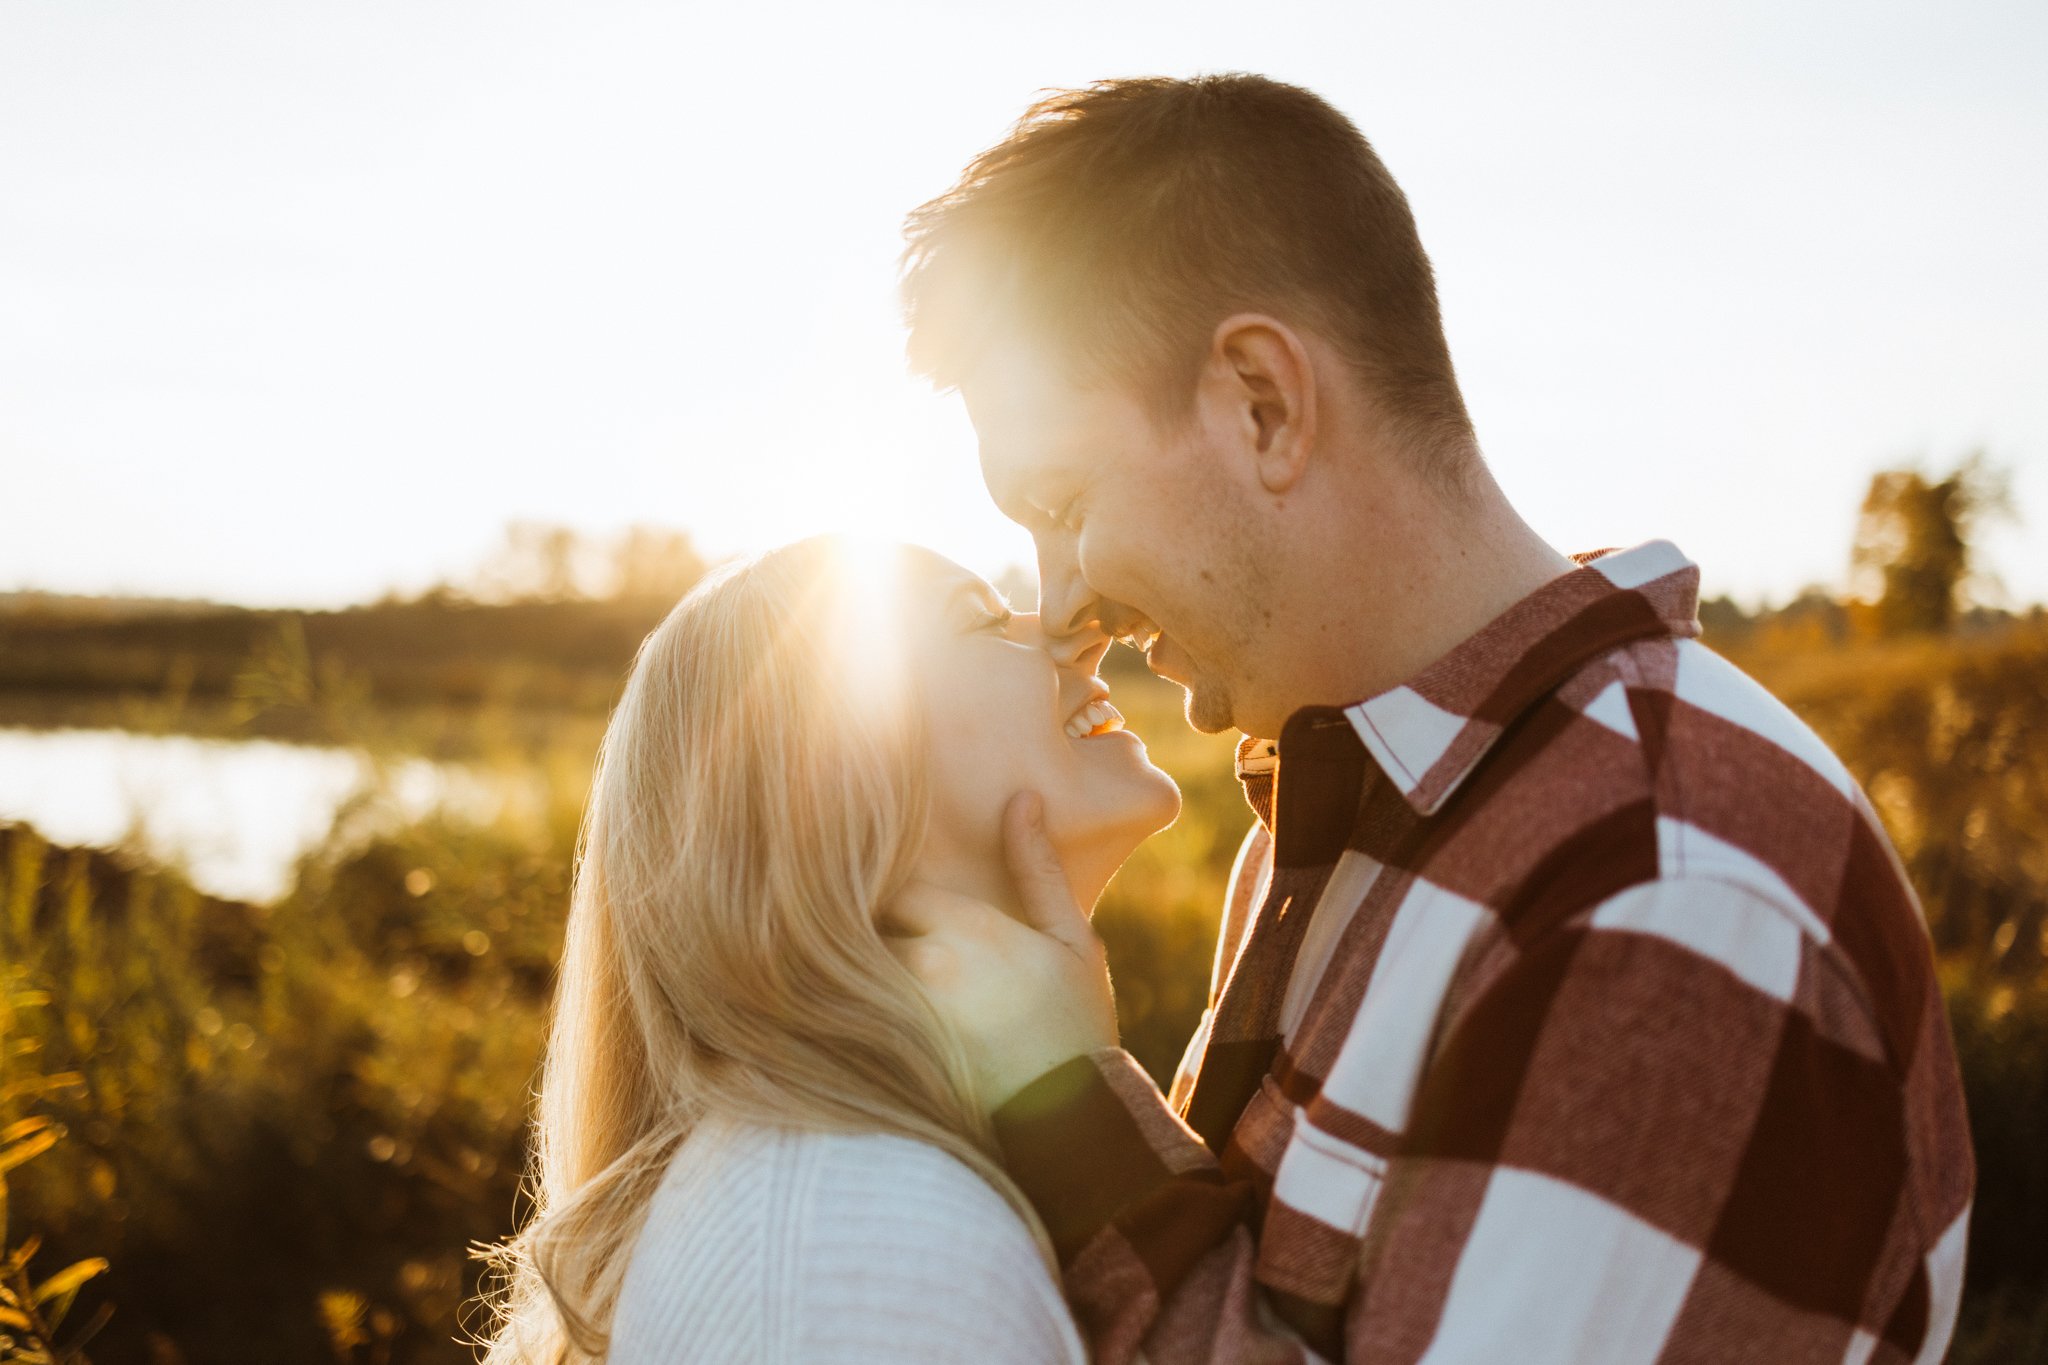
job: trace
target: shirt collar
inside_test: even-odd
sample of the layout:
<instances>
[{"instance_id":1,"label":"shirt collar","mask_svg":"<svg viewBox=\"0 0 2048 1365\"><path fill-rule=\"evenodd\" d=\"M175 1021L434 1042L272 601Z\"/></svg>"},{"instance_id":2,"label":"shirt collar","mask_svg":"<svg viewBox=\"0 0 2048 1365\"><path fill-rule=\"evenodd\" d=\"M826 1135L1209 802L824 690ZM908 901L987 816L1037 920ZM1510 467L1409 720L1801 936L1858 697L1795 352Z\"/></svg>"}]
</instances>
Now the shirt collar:
<instances>
[{"instance_id":1,"label":"shirt collar","mask_svg":"<svg viewBox=\"0 0 2048 1365\"><path fill-rule=\"evenodd\" d=\"M1272 826L1272 796L1278 769L1279 741L1258 738L1247 735L1239 743L1236 753L1236 774L1244 789L1246 799L1261 822L1270 830Z\"/></svg>"},{"instance_id":2,"label":"shirt collar","mask_svg":"<svg viewBox=\"0 0 2048 1365\"><path fill-rule=\"evenodd\" d=\"M1590 660L1628 641L1654 636L1697 637L1698 568L1670 542L1655 539L1628 550L1605 550L1574 556L1580 567L1541 586L1405 683L1341 708L1354 733L1387 777L1419 814L1433 815L1479 763L1511 722ZM1273 787L1284 753L1276 742L1247 738L1238 748L1237 771L1255 811L1271 825Z\"/></svg>"}]
</instances>

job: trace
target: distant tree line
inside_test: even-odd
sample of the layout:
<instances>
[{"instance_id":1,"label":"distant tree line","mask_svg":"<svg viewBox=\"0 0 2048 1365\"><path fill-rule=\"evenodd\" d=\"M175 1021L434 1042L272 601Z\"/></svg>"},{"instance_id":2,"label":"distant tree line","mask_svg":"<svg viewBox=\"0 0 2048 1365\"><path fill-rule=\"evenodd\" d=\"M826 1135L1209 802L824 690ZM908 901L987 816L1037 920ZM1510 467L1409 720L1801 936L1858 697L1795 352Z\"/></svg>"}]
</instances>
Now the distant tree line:
<instances>
[{"instance_id":1,"label":"distant tree line","mask_svg":"<svg viewBox=\"0 0 2048 1365\"><path fill-rule=\"evenodd\" d=\"M216 730L256 707L276 722L280 709L248 679L309 678L328 691L354 689L376 706L473 705L486 700L599 713L610 704L637 643L710 564L685 531L642 525L605 535L532 520L508 525L502 542L470 572L420 593L339 611L260 610L188 604L111 603L23 594L0 598L0 724L141 724L109 710L176 700L184 725ZM1733 654L1817 652L1859 640L1988 633L2009 624L2014 614L1990 604L1992 581L1977 560L1978 533L1988 521L2013 515L2008 478L1978 453L1940 474L1904 467L1875 474L1860 509L1851 560L1851 593L1811 587L1780 607L1749 610L1723 596L1701 603L1707 642ZM1011 567L996 582L1021 607L1033 606L1036 588L1029 572ZM1136 656L1113 650L1107 667L1120 673L1138 668Z\"/></svg>"},{"instance_id":2,"label":"distant tree line","mask_svg":"<svg viewBox=\"0 0 2048 1365\"><path fill-rule=\"evenodd\" d=\"M701 577L708 565L686 531L638 524L615 534L594 534L564 525L533 521L515 521L506 526L502 541L467 580L441 585L435 592L487 603L590 601L675 601Z\"/></svg>"},{"instance_id":3,"label":"distant tree line","mask_svg":"<svg viewBox=\"0 0 2048 1365\"><path fill-rule=\"evenodd\" d=\"M1818 649L1851 641L1981 633L2002 628L2021 615L2040 615L2040 605L2020 614L1994 604L1997 582L1983 567L1978 550L1982 528L1990 522L2016 517L2008 473L1979 450L1939 475L1912 466L1875 473L1860 508L1850 559L1849 592L1811 585L1781 606L1748 611L1726 595L1704 600L1699 610L1705 637L1717 647L1785 652Z\"/></svg>"}]
</instances>

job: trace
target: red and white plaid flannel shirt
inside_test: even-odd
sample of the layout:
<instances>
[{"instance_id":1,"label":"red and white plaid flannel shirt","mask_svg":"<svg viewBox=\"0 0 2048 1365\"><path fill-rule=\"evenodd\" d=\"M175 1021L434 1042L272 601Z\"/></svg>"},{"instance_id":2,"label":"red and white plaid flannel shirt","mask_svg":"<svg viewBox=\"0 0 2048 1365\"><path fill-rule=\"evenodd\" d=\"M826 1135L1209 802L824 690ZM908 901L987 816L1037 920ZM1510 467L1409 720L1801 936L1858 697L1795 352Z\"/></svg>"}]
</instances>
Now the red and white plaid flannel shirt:
<instances>
[{"instance_id":1,"label":"red and white plaid flannel shirt","mask_svg":"<svg viewBox=\"0 0 2048 1365\"><path fill-rule=\"evenodd\" d=\"M1556 1365L1634 1362L1898 1362L1939 1360L1956 1317L1974 1172L1959 1076L1918 904L1862 792L1834 755L1777 700L1695 639L1698 570L1667 542L1596 556L1527 597L1409 683L1350 706L1304 708L1273 743L1243 743L1239 771L1258 817L1234 872L1209 1009L1167 1099L1121 1049L1076 1059L1041 1078L996 1115L1007 1164L1055 1237L1069 1296L1098 1362L1338 1361Z\"/></svg>"}]
</instances>

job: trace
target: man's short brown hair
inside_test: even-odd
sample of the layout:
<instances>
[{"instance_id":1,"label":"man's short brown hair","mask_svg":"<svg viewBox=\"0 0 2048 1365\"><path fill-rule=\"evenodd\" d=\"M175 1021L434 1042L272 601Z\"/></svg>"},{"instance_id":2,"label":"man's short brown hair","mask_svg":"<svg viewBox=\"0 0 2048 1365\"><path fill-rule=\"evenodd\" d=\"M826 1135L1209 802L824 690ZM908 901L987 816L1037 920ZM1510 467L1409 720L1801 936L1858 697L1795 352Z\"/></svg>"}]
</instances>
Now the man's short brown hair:
<instances>
[{"instance_id":1,"label":"man's short brown hair","mask_svg":"<svg viewBox=\"0 0 2048 1365\"><path fill-rule=\"evenodd\" d=\"M1469 444L1471 429L1444 340L1433 274L1404 195L1364 137L1346 117L1310 91L1251 74L1118 80L1049 94L1029 108L1006 139L973 160L952 189L914 210L906 221L902 292L912 368L943 388L958 387L997 330L1017 332L1067 365L1077 379L1105 376L1134 387L1163 420L1184 414L1216 324L1237 311L1263 312L1319 333L1352 360L1381 411L1421 445Z\"/></svg>"}]
</instances>

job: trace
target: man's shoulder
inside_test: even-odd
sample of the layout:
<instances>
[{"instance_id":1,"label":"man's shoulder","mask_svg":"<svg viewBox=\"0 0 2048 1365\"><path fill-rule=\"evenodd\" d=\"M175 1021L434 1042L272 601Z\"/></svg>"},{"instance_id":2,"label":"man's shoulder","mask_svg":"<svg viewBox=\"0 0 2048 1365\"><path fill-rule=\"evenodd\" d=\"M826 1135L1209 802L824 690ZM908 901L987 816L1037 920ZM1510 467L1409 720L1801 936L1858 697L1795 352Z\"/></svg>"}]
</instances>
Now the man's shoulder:
<instances>
[{"instance_id":1,"label":"man's shoulder","mask_svg":"<svg viewBox=\"0 0 2048 1365\"><path fill-rule=\"evenodd\" d=\"M1603 661L1623 686L1623 696L1639 740L1647 746L1652 763L1676 762L1706 778L1718 771L1773 791L1819 794L1816 782L1848 799L1857 790L1854 778L1821 737L1780 699L1728 659L1696 639L1675 639L1628 646Z\"/></svg>"},{"instance_id":2,"label":"man's shoulder","mask_svg":"<svg viewBox=\"0 0 2048 1365\"><path fill-rule=\"evenodd\" d=\"M1785 962L1798 941L1835 971L1863 980L1917 975L1928 952L1919 904L1881 825L1853 775L1810 725L1739 667L1696 640L1665 637L1626 643L1586 662L1552 692L1550 719L1530 718L1506 775L1488 784L1491 801L1466 809L1467 836L1443 841L1422 875L1499 915L1505 938L1492 962L1514 957L1545 927L1578 929L1648 917L1670 926L1692 916L1695 926L1673 930L1682 940L1747 924ZM1623 895L1634 900L1596 920L1603 906ZM1885 1002L1908 1014L1918 1002Z\"/></svg>"},{"instance_id":3,"label":"man's shoulder","mask_svg":"<svg viewBox=\"0 0 2048 1365\"><path fill-rule=\"evenodd\" d=\"M1811 726L1737 665L1696 640L1667 638L1624 645L1581 668L1556 694L1582 718L1632 742L1625 780L1572 782L1560 771L1557 788L1601 793L1595 801L1621 801L1624 814L1589 849L1632 873L1553 879L1585 890L1571 905L1550 905L1548 922L1561 928L1654 933L1784 994L1794 979L1812 980L1815 972L1843 984L1860 1001L1860 1011L1893 1033L1916 1026L1925 1004L1931 952L1919 903L1897 855L1855 777ZM1590 809L1563 822L1574 828L1603 818ZM1574 754L1617 753L1610 745L1571 747ZM1553 760L1568 767L1576 760L1561 753Z\"/></svg>"},{"instance_id":4,"label":"man's shoulder","mask_svg":"<svg viewBox=\"0 0 2048 1365\"><path fill-rule=\"evenodd\" d=\"M1567 688L1582 715L1634 740L1650 814L1641 832L1654 840L1659 878L1725 880L1829 922L1843 897L1866 898L1884 886L1907 895L1903 874L1857 780L1822 738L1781 700L1727 659L1696 640L1668 640L1624 648L1602 660Z\"/></svg>"},{"instance_id":5,"label":"man's shoulder","mask_svg":"<svg viewBox=\"0 0 2048 1365\"><path fill-rule=\"evenodd\" d=\"M1849 769L1811 726L1755 679L1698 640L1665 638L1622 645L1586 663L1556 689L1552 699L1571 715L1566 723L1530 726L1538 739L1523 755L1531 778L1568 806L1580 801L1603 807L1626 801L1649 811L1655 823L1641 831L1667 843L1674 822L1741 843L1761 842L1779 857L1815 856L1834 861L1859 824L1874 827L1867 799ZM1681 875L1689 865L1665 859L1660 872Z\"/></svg>"}]
</instances>

